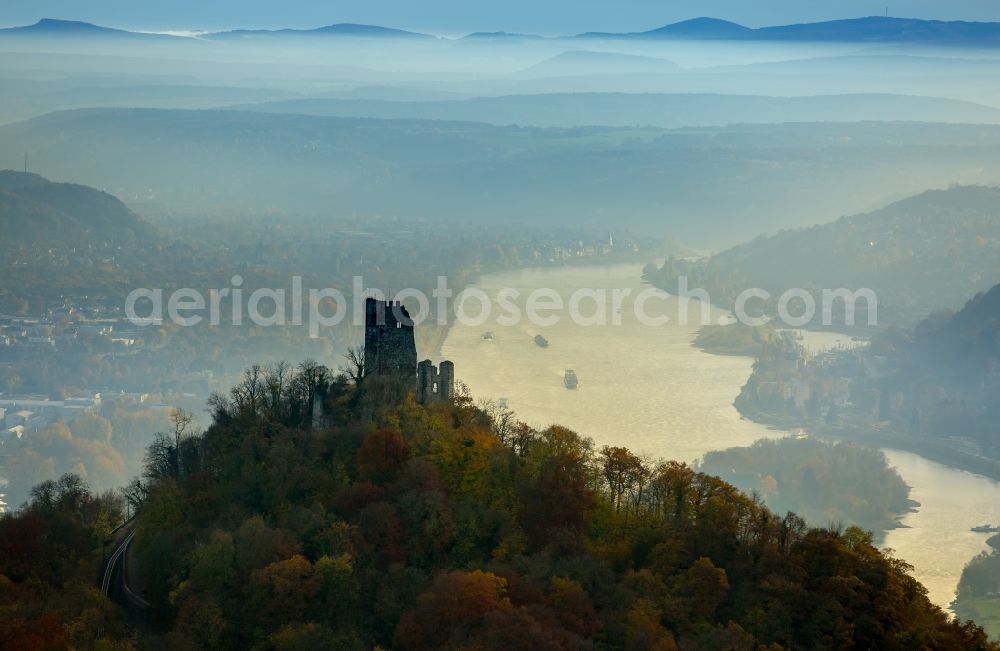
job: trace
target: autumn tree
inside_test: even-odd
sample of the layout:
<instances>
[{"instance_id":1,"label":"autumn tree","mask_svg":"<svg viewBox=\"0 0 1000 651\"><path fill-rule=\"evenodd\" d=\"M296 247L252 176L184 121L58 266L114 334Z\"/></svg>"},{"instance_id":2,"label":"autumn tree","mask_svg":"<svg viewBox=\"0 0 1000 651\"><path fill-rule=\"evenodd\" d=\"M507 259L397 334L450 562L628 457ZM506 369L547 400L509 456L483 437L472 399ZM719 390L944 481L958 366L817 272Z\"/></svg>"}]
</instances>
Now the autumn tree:
<instances>
[{"instance_id":1,"label":"autumn tree","mask_svg":"<svg viewBox=\"0 0 1000 651\"><path fill-rule=\"evenodd\" d=\"M506 580L491 573L477 570L472 572L453 571L440 575L428 591L418 597L415 607L404 615L396 629L395 643L400 649L416 651L461 646L469 642L481 628L488 614L511 609Z\"/></svg>"},{"instance_id":2,"label":"autumn tree","mask_svg":"<svg viewBox=\"0 0 1000 651\"><path fill-rule=\"evenodd\" d=\"M646 481L650 473L646 468L642 459L625 448L604 446L600 451L600 463L603 477L611 493L616 512L620 512L623 497L629 496L632 507L637 509L641 500Z\"/></svg>"},{"instance_id":3,"label":"autumn tree","mask_svg":"<svg viewBox=\"0 0 1000 651\"><path fill-rule=\"evenodd\" d=\"M362 478L378 483L384 483L392 480L406 462L410 455L410 446L398 431L389 429L379 429L367 435L357 453L359 471Z\"/></svg>"}]
</instances>

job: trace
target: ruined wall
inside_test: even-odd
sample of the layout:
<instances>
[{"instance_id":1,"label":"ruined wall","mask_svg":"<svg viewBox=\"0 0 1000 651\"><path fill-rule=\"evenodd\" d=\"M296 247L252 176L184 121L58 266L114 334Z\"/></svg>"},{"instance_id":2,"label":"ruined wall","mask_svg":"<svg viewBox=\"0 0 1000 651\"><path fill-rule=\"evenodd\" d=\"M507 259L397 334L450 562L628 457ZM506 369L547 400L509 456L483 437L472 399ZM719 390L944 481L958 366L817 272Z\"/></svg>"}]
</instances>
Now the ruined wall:
<instances>
[{"instance_id":1,"label":"ruined wall","mask_svg":"<svg viewBox=\"0 0 1000 651\"><path fill-rule=\"evenodd\" d=\"M447 360L441 363L440 369L434 366L431 360L424 360L418 365L417 380L417 400L422 403L451 400L454 396L454 364Z\"/></svg>"}]
</instances>

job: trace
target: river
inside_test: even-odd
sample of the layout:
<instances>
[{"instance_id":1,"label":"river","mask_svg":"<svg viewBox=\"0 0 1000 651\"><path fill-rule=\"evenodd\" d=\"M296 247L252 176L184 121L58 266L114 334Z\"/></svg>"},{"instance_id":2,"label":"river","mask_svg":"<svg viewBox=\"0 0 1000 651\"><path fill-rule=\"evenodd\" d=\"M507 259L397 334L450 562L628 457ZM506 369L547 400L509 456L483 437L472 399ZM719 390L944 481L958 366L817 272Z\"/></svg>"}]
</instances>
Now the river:
<instances>
[{"instance_id":1,"label":"river","mask_svg":"<svg viewBox=\"0 0 1000 651\"><path fill-rule=\"evenodd\" d=\"M557 422L590 437L599 445L623 445L652 459L666 458L692 462L711 450L747 445L760 438L788 435L742 418L731 403L751 372L751 358L710 355L692 347L702 306L694 300L687 307L690 323L683 326L679 300L659 292L644 303L648 317L668 317L670 322L660 326L640 323L633 299L648 287L640 282L640 265L539 267L486 275L475 285L493 299L491 318L479 325L454 324L442 347L442 356L455 362L457 376L479 398L506 399L519 418L538 428ZM928 589L931 600L945 608L951 602L964 563L986 548L986 535L969 532L971 525L1000 522L1000 486L987 478L953 469L909 453L886 449L887 456L913 490L911 497L923 505L904 519L906 527L889 532L884 544L914 567L914 574ZM496 302L498 291L509 287L521 293L515 302L524 314L525 297L538 287L556 291L567 305L572 293L583 287L607 295L603 311L591 297L581 301L579 311L585 318L603 314L606 324L578 325L567 311L548 311L541 314L559 319L554 325L537 325L524 318L514 325L499 325L496 319L507 314ZM580 382L575 392L564 388L564 370L574 369ZM631 291L616 311L611 289ZM724 321L728 313L707 307L712 323ZM539 333L550 342L547 348L538 347L532 339ZM466 311L472 316L479 313L478 301Z\"/></svg>"}]
</instances>

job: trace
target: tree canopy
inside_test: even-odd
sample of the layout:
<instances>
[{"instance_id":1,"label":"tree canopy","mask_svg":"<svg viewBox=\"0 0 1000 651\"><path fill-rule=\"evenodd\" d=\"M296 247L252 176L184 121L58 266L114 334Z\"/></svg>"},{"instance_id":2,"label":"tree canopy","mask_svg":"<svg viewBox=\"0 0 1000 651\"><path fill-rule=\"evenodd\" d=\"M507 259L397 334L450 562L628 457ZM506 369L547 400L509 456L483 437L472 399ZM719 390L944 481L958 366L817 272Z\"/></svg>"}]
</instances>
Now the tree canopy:
<instances>
[{"instance_id":1,"label":"tree canopy","mask_svg":"<svg viewBox=\"0 0 1000 651\"><path fill-rule=\"evenodd\" d=\"M461 390L454 402L419 406L407 391L324 373L323 420L302 409L308 397L303 378L318 370L307 364L294 371L285 366L250 371L239 388L212 401L215 422L202 435L183 431L159 438L149 452L146 472L127 491L138 510L135 544L137 586L149 602L148 627L136 635L144 648L159 649L555 649L995 649L980 628L954 620L932 604L904 562L881 553L862 529L811 529L795 514L778 515L729 484L677 462L652 462L624 448L596 448L592 441L559 425L537 431L496 409L479 407ZM92 497L81 497L72 479L64 485L44 484L24 511L0 521L2 527L53 527L67 517L75 526L49 535L1 535L5 545L18 547L0 554L2 595L59 583L68 574L59 564L98 547ZM2 618L24 635L49 608L41 595L33 594ZM119 645L131 644L127 632L107 625L103 634ZM50 553L56 543L75 546L77 556ZM62 636L78 634L64 622Z\"/></svg>"}]
</instances>

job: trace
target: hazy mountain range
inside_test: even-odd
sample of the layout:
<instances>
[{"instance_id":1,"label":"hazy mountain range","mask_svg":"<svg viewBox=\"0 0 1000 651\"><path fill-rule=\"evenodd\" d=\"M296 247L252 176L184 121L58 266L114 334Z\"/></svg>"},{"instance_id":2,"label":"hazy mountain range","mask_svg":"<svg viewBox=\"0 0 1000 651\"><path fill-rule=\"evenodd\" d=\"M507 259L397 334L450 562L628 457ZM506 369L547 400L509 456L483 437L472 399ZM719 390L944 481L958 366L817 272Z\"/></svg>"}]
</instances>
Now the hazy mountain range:
<instances>
[{"instance_id":1,"label":"hazy mountain range","mask_svg":"<svg viewBox=\"0 0 1000 651\"><path fill-rule=\"evenodd\" d=\"M714 40L882 42L919 42L1000 44L1000 23L926 20L879 16L799 24L750 28L732 22L711 18L697 18L642 32L624 33L589 33L581 36L598 37L659 39Z\"/></svg>"},{"instance_id":2,"label":"hazy mountain range","mask_svg":"<svg viewBox=\"0 0 1000 651\"><path fill-rule=\"evenodd\" d=\"M237 30L214 33L204 35L205 38L219 39L224 38L243 38L259 36L343 36L373 38L435 38L430 35L378 26L347 23L341 23L310 29L249 30Z\"/></svg>"},{"instance_id":3,"label":"hazy mountain range","mask_svg":"<svg viewBox=\"0 0 1000 651\"><path fill-rule=\"evenodd\" d=\"M953 183L993 183L1000 152L1000 126L905 123L807 124L759 125L672 130L610 127L566 128L511 127L468 122L343 118L233 111L94 109L56 113L0 128L0 166L17 167L29 151L32 170L105 188L135 205L161 203L180 213L261 213L279 210L287 213L392 215L404 219L443 219L635 226L676 237L697 247L730 244L766 231L814 223L885 204L886 200Z\"/></svg>"},{"instance_id":4,"label":"hazy mountain range","mask_svg":"<svg viewBox=\"0 0 1000 651\"><path fill-rule=\"evenodd\" d=\"M602 125L611 126L653 126L667 128L759 123L806 122L903 121L1000 124L1000 109L970 102L938 98L875 94L858 94L806 97L773 97L742 95L697 94L555 93L428 101L392 101L373 99L327 98L297 99L240 105L232 108L262 112L339 117L367 117L385 119L424 119L485 122L491 124L553 127Z\"/></svg>"},{"instance_id":5,"label":"hazy mountain range","mask_svg":"<svg viewBox=\"0 0 1000 651\"><path fill-rule=\"evenodd\" d=\"M870 17L788 25L752 28L716 18L702 17L671 24L646 31L625 33L589 32L569 38L626 39L724 40L751 41L915 43L1000 45L1000 23L911 19L883 16ZM340 36L382 38L439 38L432 35L373 25L340 23L311 29L232 30L202 34L200 38L213 39L295 36ZM128 37L143 36L152 37L160 35L126 31L80 22L45 18L34 24L0 30L0 34L31 35ZM475 39L518 39L541 38L535 35L498 32L477 32L465 37Z\"/></svg>"}]
</instances>

